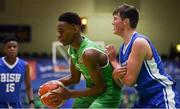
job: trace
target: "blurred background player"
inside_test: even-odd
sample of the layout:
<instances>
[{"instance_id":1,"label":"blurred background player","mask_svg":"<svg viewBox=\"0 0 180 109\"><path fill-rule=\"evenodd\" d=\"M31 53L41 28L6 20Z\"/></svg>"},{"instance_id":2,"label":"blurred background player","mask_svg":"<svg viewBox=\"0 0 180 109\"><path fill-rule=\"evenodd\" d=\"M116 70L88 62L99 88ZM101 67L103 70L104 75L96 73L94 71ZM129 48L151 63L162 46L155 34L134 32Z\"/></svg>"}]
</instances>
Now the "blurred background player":
<instances>
[{"instance_id":1,"label":"blurred background player","mask_svg":"<svg viewBox=\"0 0 180 109\"><path fill-rule=\"evenodd\" d=\"M18 41L16 37L14 37L8 36L10 37L5 37L5 39L3 41L3 47L5 56L0 58L0 108L21 108L20 95L21 86L23 81L25 81L26 91L28 96L30 107L34 107L33 94L33 92L31 86L29 70L29 66L27 62L17 57L18 49Z\"/></svg>"},{"instance_id":2,"label":"blurred background player","mask_svg":"<svg viewBox=\"0 0 180 109\"><path fill-rule=\"evenodd\" d=\"M119 106L121 95L121 88L120 88L114 84L112 77L112 72L113 70L111 65L103 49L94 42L93 42L86 37L85 36L81 36L80 31L81 33L81 19L76 13L70 12L68 12L61 15L58 20L57 30L59 34L58 38L61 43L65 46L70 45L68 52L71 58L71 66L70 64L71 75L65 77L59 80L59 82L63 82L64 86L68 86L79 83L80 82L81 74L83 75L86 81L86 87L85 89L77 90L71 90L67 89L61 90L55 93L59 93L59 97L63 98L63 99L76 98L73 104L73 108L114 108ZM52 99L52 102L57 102L58 100L58 96L54 95L51 95Z\"/></svg>"},{"instance_id":3,"label":"blurred background player","mask_svg":"<svg viewBox=\"0 0 180 109\"><path fill-rule=\"evenodd\" d=\"M119 53L119 59L120 65L118 62L116 58L116 53L114 47L111 45L106 47L110 61L115 69L114 72L117 76L115 77L121 77L122 81L128 86L135 87L138 92L139 96L139 100L135 103L134 107L139 108L176 108L180 106L179 101L180 99L178 94L175 88L175 83L173 79L166 73L163 67L161 59L158 53L155 48L151 42L147 37L136 32L136 27L138 23L139 18L139 14L138 10L134 7L126 4L122 4L124 5L119 6L114 10L113 15L114 18L112 23L114 27L114 34L121 36L124 42L121 47ZM122 72L124 75L124 71L120 70L123 68L127 68L127 72L125 76L121 76Z\"/></svg>"}]
</instances>

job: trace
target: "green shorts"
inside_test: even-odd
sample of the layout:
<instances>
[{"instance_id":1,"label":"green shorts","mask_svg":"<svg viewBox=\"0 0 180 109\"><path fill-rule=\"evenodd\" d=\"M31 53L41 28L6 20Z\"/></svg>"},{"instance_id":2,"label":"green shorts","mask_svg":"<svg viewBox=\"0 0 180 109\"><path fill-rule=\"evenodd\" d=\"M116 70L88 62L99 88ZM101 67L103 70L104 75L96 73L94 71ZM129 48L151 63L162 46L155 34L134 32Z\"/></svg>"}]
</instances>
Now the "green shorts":
<instances>
[{"instance_id":1,"label":"green shorts","mask_svg":"<svg viewBox=\"0 0 180 109\"><path fill-rule=\"evenodd\" d=\"M84 97L76 98L73 104L73 108L118 108L120 104L121 96L121 92L116 93L110 92L112 93L105 93L99 96Z\"/></svg>"}]
</instances>

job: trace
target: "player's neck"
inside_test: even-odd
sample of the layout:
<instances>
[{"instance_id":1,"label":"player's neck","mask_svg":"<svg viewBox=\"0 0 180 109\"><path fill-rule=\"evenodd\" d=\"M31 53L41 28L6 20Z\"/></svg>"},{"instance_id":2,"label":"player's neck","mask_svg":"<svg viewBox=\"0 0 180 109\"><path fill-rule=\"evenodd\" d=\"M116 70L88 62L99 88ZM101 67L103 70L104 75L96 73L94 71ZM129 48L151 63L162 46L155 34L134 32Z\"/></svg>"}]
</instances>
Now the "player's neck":
<instances>
[{"instance_id":1,"label":"player's neck","mask_svg":"<svg viewBox=\"0 0 180 109\"><path fill-rule=\"evenodd\" d=\"M124 39L124 43L126 46L129 42L135 31L136 30L128 30L130 31L126 31L124 34L123 41Z\"/></svg>"},{"instance_id":2,"label":"player's neck","mask_svg":"<svg viewBox=\"0 0 180 109\"><path fill-rule=\"evenodd\" d=\"M72 44L71 45L77 52L83 40L81 35L76 37L74 38L76 39L74 39Z\"/></svg>"},{"instance_id":3,"label":"player's neck","mask_svg":"<svg viewBox=\"0 0 180 109\"><path fill-rule=\"evenodd\" d=\"M13 65L16 61L17 57L13 57L13 58L5 56L5 58L4 58L7 63L11 65Z\"/></svg>"}]
</instances>

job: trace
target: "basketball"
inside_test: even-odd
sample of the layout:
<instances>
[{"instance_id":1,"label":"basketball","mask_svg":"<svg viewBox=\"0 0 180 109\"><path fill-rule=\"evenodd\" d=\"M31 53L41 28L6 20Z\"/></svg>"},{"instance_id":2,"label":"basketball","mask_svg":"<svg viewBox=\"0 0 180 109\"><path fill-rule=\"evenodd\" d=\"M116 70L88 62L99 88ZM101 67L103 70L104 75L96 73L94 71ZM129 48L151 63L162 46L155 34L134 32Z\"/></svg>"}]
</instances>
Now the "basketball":
<instances>
[{"instance_id":1,"label":"basketball","mask_svg":"<svg viewBox=\"0 0 180 109\"><path fill-rule=\"evenodd\" d=\"M53 91L59 90L59 88L64 88L63 84L60 82L55 80L53 81L49 81L40 86L38 93L39 96L42 103L48 107L54 108L62 106L65 100L60 98L58 98L59 100L59 102L53 103L49 100L51 100L49 96L51 93L52 95L52 90ZM55 93L53 93L53 94L57 94Z\"/></svg>"}]
</instances>

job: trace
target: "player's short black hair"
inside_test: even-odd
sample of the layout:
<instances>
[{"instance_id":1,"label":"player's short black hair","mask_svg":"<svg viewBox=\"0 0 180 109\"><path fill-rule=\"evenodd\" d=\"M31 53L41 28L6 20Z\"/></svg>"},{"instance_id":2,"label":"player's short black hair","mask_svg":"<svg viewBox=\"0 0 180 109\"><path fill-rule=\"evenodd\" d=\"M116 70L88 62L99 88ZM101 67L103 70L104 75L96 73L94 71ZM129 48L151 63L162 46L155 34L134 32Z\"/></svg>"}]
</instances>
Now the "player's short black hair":
<instances>
[{"instance_id":1,"label":"player's short black hair","mask_svg":"<svg viewBox=\"0 0 180 109\"><path fill-rule=\"evenodd\" d=\"M14 41L18 42L18 41L17 37L13 36L6 36L5 38L4 36L3 43L4 44L5 44L10 41Z\"/></svg>"},{"instance_id":2,"label":"player's short black hair","mask_svg":"<svg viewBox=\"0 0 180 109\"><path fill-rule=\"evenodd\" d=\"M58 21L62 21L66 22L70 24L73 24L81 26L81 19L77 13L71 12L68 12L61 14L58 19Z\"/></svg>"}]
</instances>

